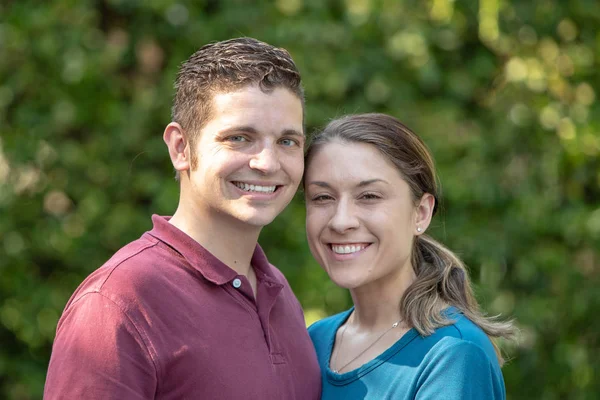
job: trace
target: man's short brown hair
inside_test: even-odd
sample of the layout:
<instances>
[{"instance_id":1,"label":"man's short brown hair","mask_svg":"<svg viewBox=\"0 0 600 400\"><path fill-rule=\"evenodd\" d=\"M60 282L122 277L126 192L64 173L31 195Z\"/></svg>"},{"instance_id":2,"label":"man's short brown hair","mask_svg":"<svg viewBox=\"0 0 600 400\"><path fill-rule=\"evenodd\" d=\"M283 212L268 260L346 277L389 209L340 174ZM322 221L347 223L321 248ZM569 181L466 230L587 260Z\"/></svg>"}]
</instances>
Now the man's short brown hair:
<instances>
[{"instance_id":1,"label":"man's short brown hair","mask_svg":"<svg viewBox=\"0 0 600 400\"><path fill-rule=\"evenodd\" d=\"M175 83L176 94L172 110L172 121L179 123L183 128L190 143L194 147L199 132L211 115L213 94L234 91L248 85L257 84L263 92L268 93L278 87L287 88L304 103L304 96L299 72L289 53L284 49L276 47L252 38L242 37L209 44L202 47L181 65ZM192 151L192 168L195 167L196 160Z\"/></svg>"}]
</instances>

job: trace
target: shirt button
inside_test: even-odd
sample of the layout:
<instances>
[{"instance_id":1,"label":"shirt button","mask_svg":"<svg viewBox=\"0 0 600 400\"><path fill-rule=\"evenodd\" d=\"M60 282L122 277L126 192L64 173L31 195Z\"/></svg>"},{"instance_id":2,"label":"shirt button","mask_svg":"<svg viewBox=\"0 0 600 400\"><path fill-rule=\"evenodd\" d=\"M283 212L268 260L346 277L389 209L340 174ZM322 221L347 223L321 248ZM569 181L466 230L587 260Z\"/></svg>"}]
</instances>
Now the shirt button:
<instances>
[{"instance_id":1,"label":"shirt button","mask_svg":"<svg viewBox=\"0 0 600 400\"><path fill-rule=\"evenodd\" d=\"M234 288L236 288L236 289L240 287L242 283L240 279L239 278L235 278L232 283Z\"/></svg>"}]
</instances>

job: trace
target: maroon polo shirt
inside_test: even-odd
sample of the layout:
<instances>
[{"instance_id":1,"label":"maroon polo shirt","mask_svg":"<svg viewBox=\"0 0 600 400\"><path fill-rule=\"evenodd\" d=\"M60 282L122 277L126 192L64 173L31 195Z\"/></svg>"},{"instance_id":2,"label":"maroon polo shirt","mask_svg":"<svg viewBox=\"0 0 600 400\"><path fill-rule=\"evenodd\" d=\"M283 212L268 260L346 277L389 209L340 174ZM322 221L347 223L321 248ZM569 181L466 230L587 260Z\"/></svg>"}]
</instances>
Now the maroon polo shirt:
<instances>
[{"instance_id":1,"label":"maroon polo shirt","mask_svg":"<svg viewBox=\"0 0 600 400\"><path fill-rule=\"evenodd\" d=\"M154 228L120 250L105 264L86 279L71 297L58 324L44 392L45 399L291 399L305 400L319 399L321 390L320 374L314 350L306 330L301 307L281 272L269 263L258 244L251 261L257 277L257 294L255 299L248 280L221 262L191 238L168 222L168 218L152 216Z\"/></svg>"}]
</instances>

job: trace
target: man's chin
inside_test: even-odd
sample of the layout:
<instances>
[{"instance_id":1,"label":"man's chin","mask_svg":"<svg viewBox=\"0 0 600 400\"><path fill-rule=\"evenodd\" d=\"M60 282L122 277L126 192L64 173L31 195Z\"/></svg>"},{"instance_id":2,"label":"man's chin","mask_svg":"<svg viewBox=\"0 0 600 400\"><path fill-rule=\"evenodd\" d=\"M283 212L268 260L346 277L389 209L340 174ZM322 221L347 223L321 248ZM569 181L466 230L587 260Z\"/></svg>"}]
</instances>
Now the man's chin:
<instances>
[{"instance_id":1,"label":"man's chin","mask_svg":"<svg viewBox=\"0 0 600 400\"><path fill-rule=\"evenodd\" d=\"M262 228L271 223L272 223L275 218L276 217L271 217L271 218L264 216L255 216L257 217L253 217L245 218L242 220L246 225L251 226L258 228Z\"/></svg>"},{"instance_id":2,"label":"man's chin","mask_svg":"<svg viewBox=\"0 0 600 400\"><path fill-rule=\"evenodd\" d=\"M266 210L262 209L260 210L248 210L248 212L244 212L238 213L234 216L237 220L246 225L258 228L261 228L273 222L276 217L279 213L274 211Z\"/></svg>"}]
</instances>

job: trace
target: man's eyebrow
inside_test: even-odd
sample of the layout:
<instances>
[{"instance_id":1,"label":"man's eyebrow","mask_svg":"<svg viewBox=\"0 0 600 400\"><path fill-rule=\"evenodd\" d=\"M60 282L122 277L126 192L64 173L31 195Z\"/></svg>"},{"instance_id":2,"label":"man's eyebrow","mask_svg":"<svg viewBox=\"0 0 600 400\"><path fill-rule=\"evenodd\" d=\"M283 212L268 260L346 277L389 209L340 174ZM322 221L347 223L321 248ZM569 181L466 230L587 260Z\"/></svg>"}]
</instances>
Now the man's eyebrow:
<instances>
[{"instance_id":1,"label":"man's eyebrow","mask_svg":"<svg viewBox=\"0 0 600 400\"><path fill-rule=\"evenodd\" d=\"M258 130L252 126L235 126L226 129L218 133L221 135L225 135L233 133L240 133L257 134ZM303 132L300 132L294 129L286 129L281 132L281 136L298 136L304 138L305 136Z\"/></svg>"},{"instance_id":2,"label":"man's eyebrow","mask_svg":"<svg viewBox=\"0 0 600 400\"><path fill-rule=\"evenodd\" d=\"M244 133L255 134L258 132L254 127L250 126L235 126L223 130L218 133L221 135L225 135L233 133Z\"/></svg>"},{"instance_id":3,"label":"man's eyebrow","mask_svg":"<svg viewBox=\"0 0 600 400\"><path fill-rule=\"evenodd\" d=\"M362 187L367 186L371 184L380 182L383 183L389 184L390 183L385 180L376 178L376 179L365 180L360 182L357 186L358 187ZM307 184L309 185L313 185L326 188L331 188L331 185L326 182L322 181L312 181Z\"/></svg>"},{"instance_id":4,"label":"man's eyebrow","mask_svg":"<svg viewBox=\"0 0 600 400\"><path fill-rule=\"evenodd\" d=\"M282 131L282 136L298 136L304 138L305 136L306 135L302 132L298 132L297 130L291 129L286 129Z\"/></svg>"}]
</instances>

